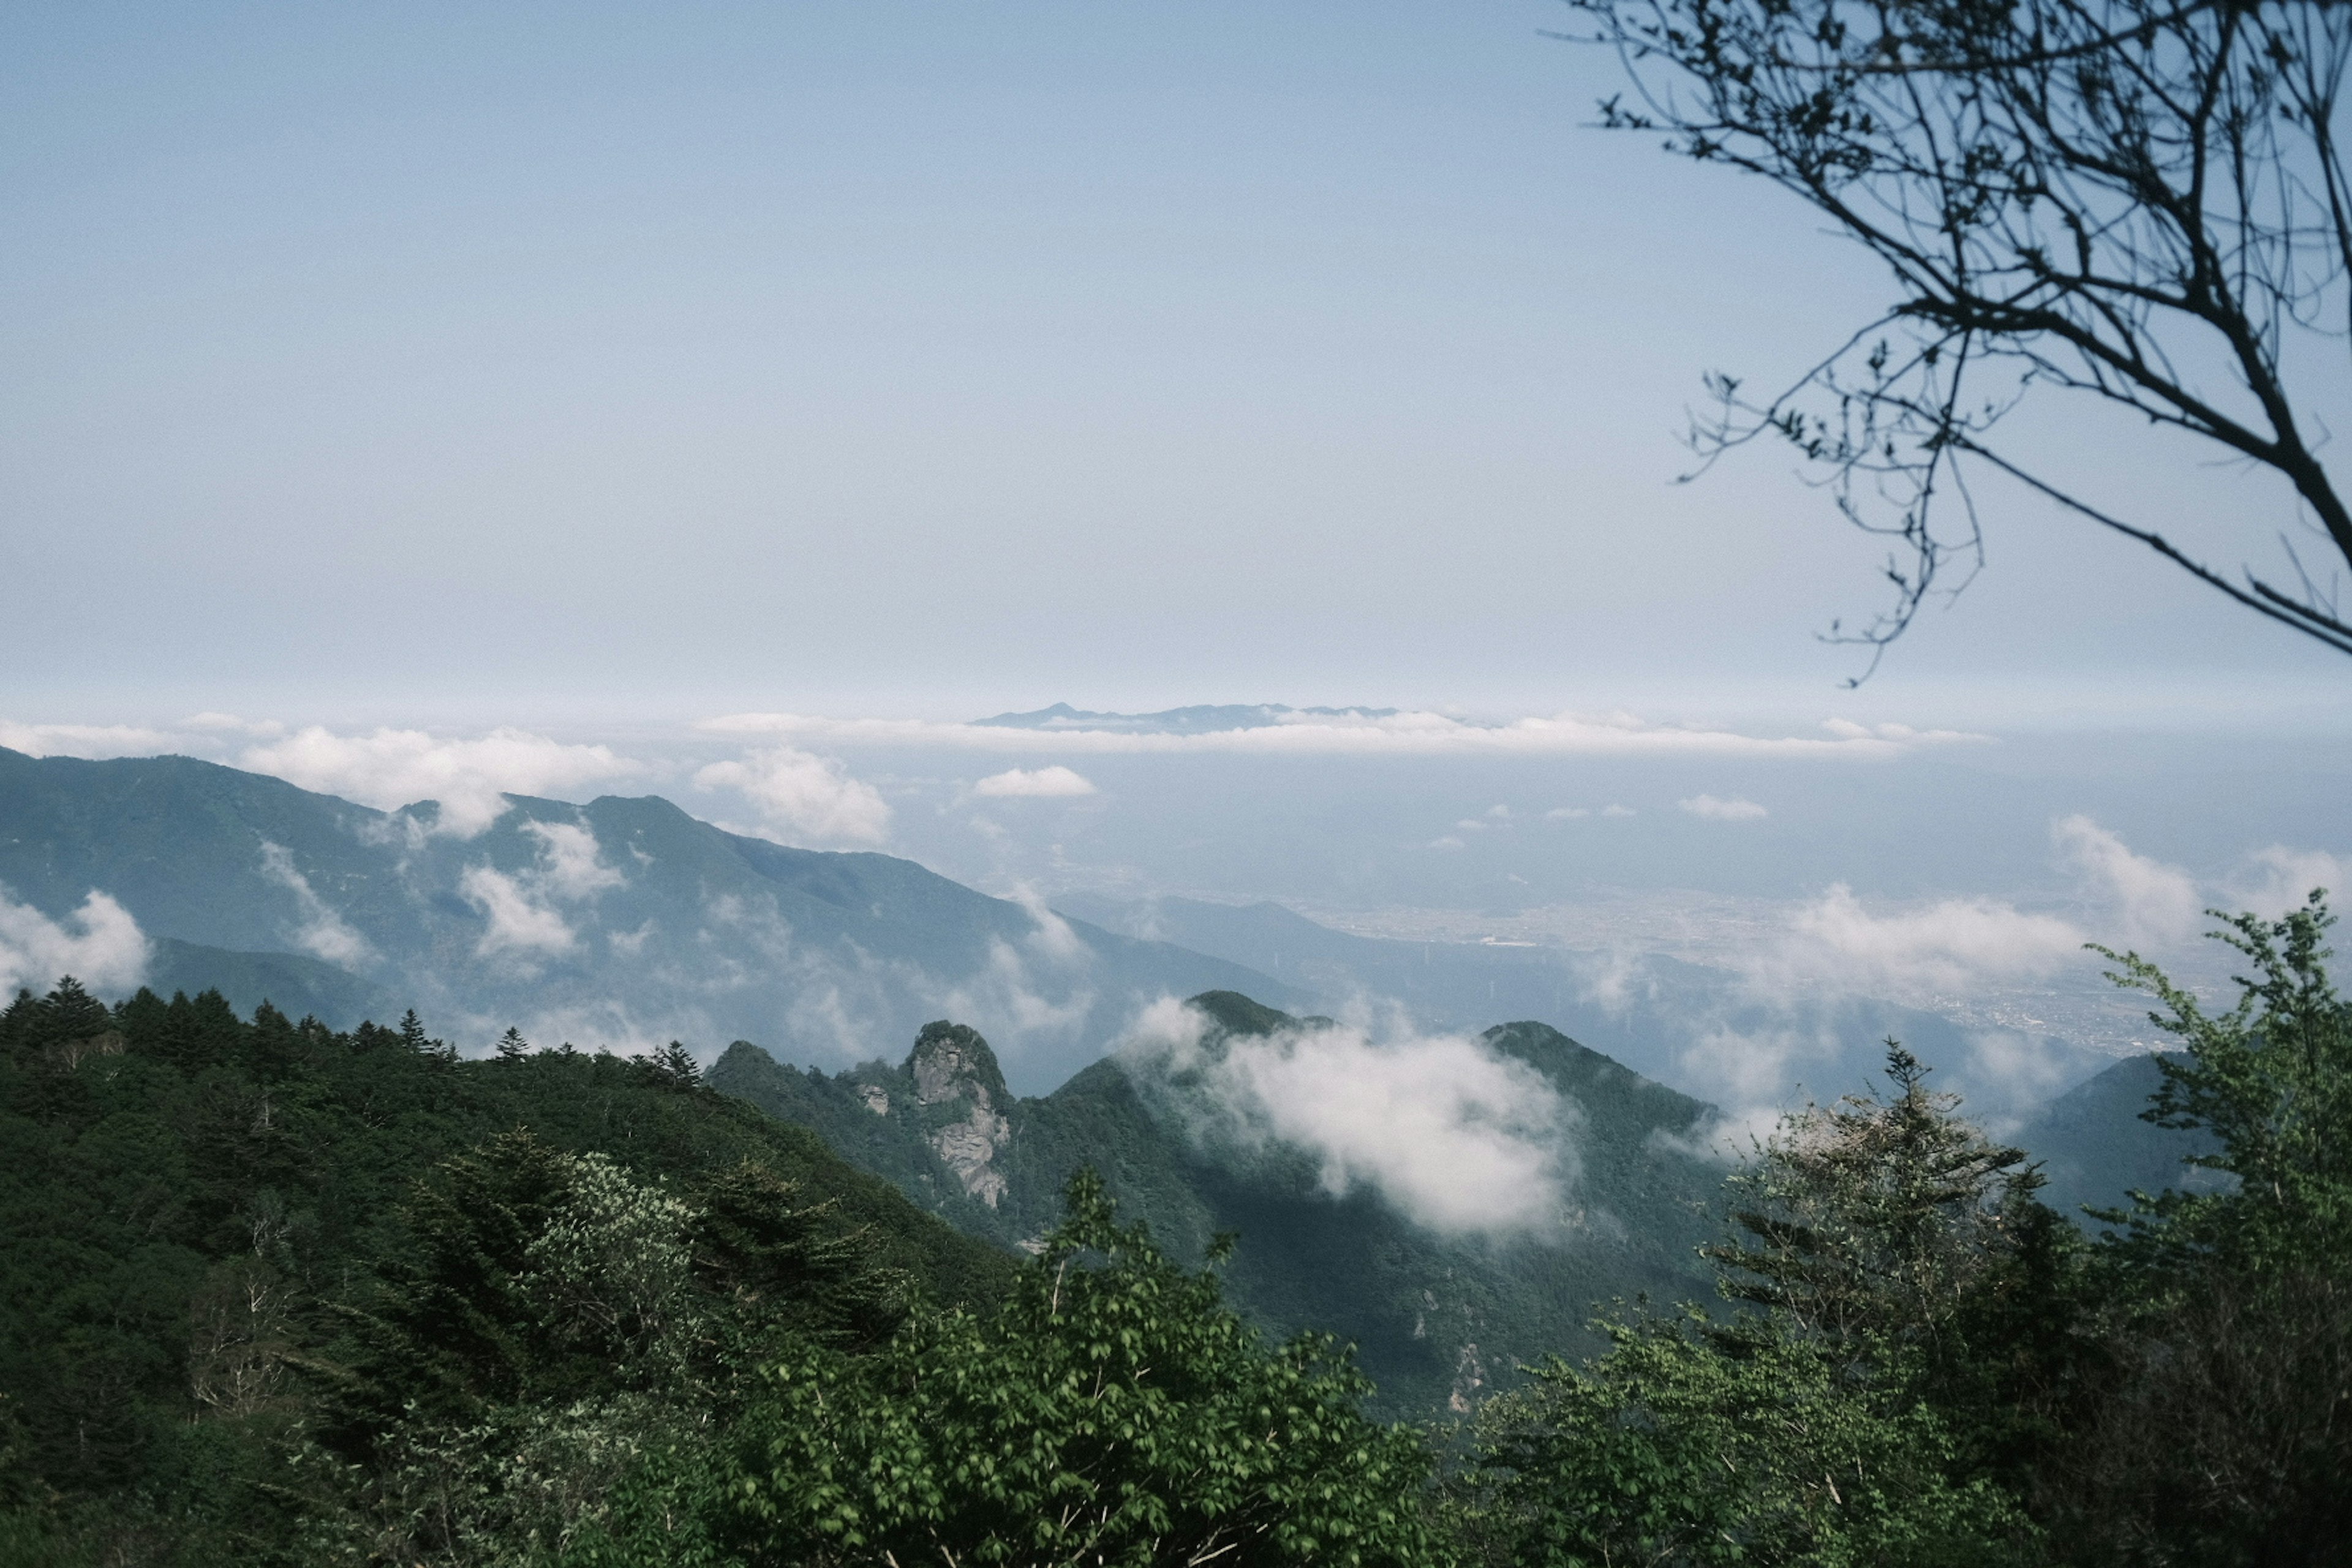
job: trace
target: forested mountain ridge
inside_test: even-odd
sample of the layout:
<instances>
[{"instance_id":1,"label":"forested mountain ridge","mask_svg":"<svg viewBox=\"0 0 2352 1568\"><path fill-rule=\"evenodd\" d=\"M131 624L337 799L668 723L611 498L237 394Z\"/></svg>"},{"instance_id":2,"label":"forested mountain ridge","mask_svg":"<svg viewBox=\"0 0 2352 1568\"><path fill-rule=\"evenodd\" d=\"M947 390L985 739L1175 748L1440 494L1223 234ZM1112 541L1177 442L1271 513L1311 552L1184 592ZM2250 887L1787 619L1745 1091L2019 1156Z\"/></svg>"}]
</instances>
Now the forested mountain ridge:
<instances>
[{"instance_id":1,"label":"forested mountain ridge","mask_svg":"<svg viewBox=\"0 0 2352 1568\"><path fill-rule=\"evenodd\" d=\"M298 978L306 1010L343 1027L387 1005L419 1007L475 1049L514 1023L536 1037L634 1046L754 1037L811 1059L846 1062L886 1048L945 1012L991 1030L1016 1082L1043 1089L1086 1064L1138 1005L1159 995L1237 986L1288 1001L1291 989L1243 965L1119 934L984 894L890 855L802 850L722 830L657 797L601 797L583 805L511 795L488 823L452 822L430 801L383 813L268 777L184 757L85 761L0 752L0 892L61 921L94 889L119 902L146 937L177 942L108 994L158 977L172 988L219 987L250 1007L257 970L268 968L281 1004Z\"/></svg>"},{"instance_id":2,"label":"forested mountain ridge","mask_svg":"<svg viewBox=\"0 0 2352 1568\"><path fill-rule=\"evenodd\" d=\"M688 1197L755 1173L779 1208L824 1246L847 1247L876 1277L950 1300L991 1300L1008 1286L1010 1261L989 1245L960 1236L829 1151L817 1137L694 1086L691 1068L556 1051L465 1062L415 1028L339 1034L265 1007L245 1022L215 993L165 1001L147 990L110 1010L70 984L43 999L22 996L0 1016L0 1209L10 1242L0 1253L0 1431L16 1487L80 1494L189 1482L191 1468L229 1467L212 1480L231 1488L318 1390L297 1368L347 1365L370 1272L412 1254L416 1189L443 1163L502 1137L520 1137L547 1159L598 1155L631 1179ZM260 1448L193 1420L218 1416Z\"/></svg>"},{"instance_id":3,"label":"forested mountain ridge","mask_svg":"<svg viewBox=\"0 0 2352 1568\"><path fill-rule=\"evenodd\" d=\"M1381 1391L1381 1408L1416 1417L1461 1409L1548 1348L1587 1343L1587 1320L1605 1301L1643 1293L1665 1300L1701 1289L1696 1247L1715 1232L1714 1196L1722 1168L1682 1142L1709 1120L1711 1108L1646 1080L1537 1022L1496 1026L1478 1038L1488 1051L1531 1065L1573 1108L1564 1132L1577 1167L1559 1228L1539 1237L1449 1233L1415 1221L1363 1182L1334 1191L1314 1150L1205 1133L1210 1092L1151 1055L1125 1051L1088 1067L1048 1096L1011 1096L984 1038L962 1025L926 1026L901 1063L871 1062L838 1074L789 1068L748 1042L736 1042L709 1072L712 1086L820 1133L831 1146L970 1234L1031 1247L1058 1217L1062 1191L1078 1168L1097 1169L1125 1215L1143 1220L1179 1260L1199 1261L1220 1233L1238 1236L1225 1279L1235 1304L1277 1337L1314 1326L1349 1341ZM1189 1004L1210 1021L1203 1049L1313 1031L1329 1020L1297 1018L1234 993L1210 993Z\"/></svg>"}]
</instances>

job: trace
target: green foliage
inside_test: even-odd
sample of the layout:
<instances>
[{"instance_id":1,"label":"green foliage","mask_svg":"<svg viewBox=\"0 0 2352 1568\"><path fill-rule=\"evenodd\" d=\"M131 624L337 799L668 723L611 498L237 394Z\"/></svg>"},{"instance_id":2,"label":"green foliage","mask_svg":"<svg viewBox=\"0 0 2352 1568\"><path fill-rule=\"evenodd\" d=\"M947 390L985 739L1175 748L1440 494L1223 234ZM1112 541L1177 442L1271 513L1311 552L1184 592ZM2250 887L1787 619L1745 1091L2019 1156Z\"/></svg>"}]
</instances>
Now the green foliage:
<instances>
[{"instance_id":1,"label":"green foliage","mask_svg":"<svg viewBox=\"0 0 2352 1568\"><path fill-rule=\"evenodd\" d=\"M1374 1564L1430 1562L1434 1549L1421 1509L1429 1456L1409 1430L1374 1426L1358 1408L1370 1385L1328 1340L1307 1336L1271 1350L1223 1304L1216 1277L1171 1264L1140 1225L1120 1227L1098 1178L1082 1173L1068 1187L1068 1215L995 1313L925 1315L883 1352L857 1363L814 1351L769 1369L769 1396L743 1423L731 1531L754 1562L919 1562L1132 1564L1188 1563Z\"/></svg>"},{"instance_id":2,"label":"green foliage","mask_svg":"<svg viewBox=\"0 0 2352 1568\"><path fill-rule=\"evenodd\" d=\"M688 1411L674 1402L726 1387L726 1368L784 1335L860 1347L888 1334L914 1294L990 1301L1011 1281L1012 1260L950 1232L800 1130L628 1060L575 1054L464 1063L416 1021L341 1034L263 1008L241 1020L218 995L136 996L110 1010L69 981L0 1013L0 1392L2 1559L152 1563L329 1561L360 1539L412 1540L402 1497L442 1496L435 1518L506 1518L446 1502L478 1481L501 1500L530 1489L496 1468L520 1456L585 1494L596 1466L656 1439L669 1418L708 1426L719 1394Z\"/></svg>"},{"instance_id":3,"label":"green foliage","mask_svg":"<svg viewBox=\"0 0 2352 1568\"><path fill-rule=\"evenodd\" d=\"M1489 1562L1554 1563L1953 1563L2032 1561L2036 1535L2014 1489L2050 1436L2042 1413L2074 1356L2064 1279L2074 1233L2032 1196L2037 1182L2021 1152L1993 1144L1956 1114L1958 1098L1927 1090L1926 1067L1888 1041L1888 1097L1853 1097L1790 1115L1727 1184L1736 1239L1703 1249L1720 1269L1720 1293L1751 1310L1718 1322L1698 1308L1605 1322L1612 1349L1580 1368L1551 1357L1528 1390L1491 1400L1480 1414L1458 1499L1464 1524Z\"/></svg>"},{"instance_id":4,"label":"green foliage","mask_svg":"<svg viewBox=\"0 0 2352 1568\"><path fill-rule=\"evenodd\" d=\"M1554 1357L1538 1370L1532 1386L1489 1400L1475 1424L1475 1464L1460 1487L1462 1524L1481 1560L1496 1564L1574 1568L1614 1563L1716 1564L1993 1564L2032 1561L2034 1532L2015 1499L1988 1477L1961 1475L1959 1446L1946 1420L1885 1366L1901 1353L1886 1346L1871 1371L1778 1316L1748 1321L1727 1335L1696 1310L1610 1325L1613 1351L1580 1369Z\"/></svg>"},{"instance_id":5,"label":"green foliage","mask_svg":"<svg viewBox=\"0 0 2352 1568\"><path fill-rule=\"evenodd\" d=\"M2167 1250L2210 1252L2260 1271L2305 1267L2315 1261L2352 1264L2339 1249L2330 1254L2325 1245L2352 1234L2352 1011L2326 976L2325 934L2335 921L2320 890L2304 907L2272 923L2247 913L2230 919L2216 935L2252 964L2254 974L2238 978L2239 1000L2227 1013L2214 1015L2137 954L2098 950L2119 965L2116 982L2147 990L2163 1005L2150 1021L2185 1042L2186 1053L2158 1058L2163 1081L2143 1118L2165 1128L2208 1131L2221 1147L2189 1156L2189 1163L2236 1178L2227 1191L2148 1196L2137 1206L2140 1238Z\"/></svg>"},{"instance_id":6,"label":"green foliage","mask_svg":"<svg viewBox=\"0 0 2352 1568\"><path fill-rule=\"evenodd\" d=\"M2161 1061L2164 1079L2146 1117L2163 1126L2207 1131L2219 1145L2194 1162L2227 1178L2221 1190L2141 1194L2103 1262L2114 1299L2106 1328L2117 1367L2055 1478L2053 1507L2092 1561L2231 1564L2342 1562L2352 1536L2352 1426L2345 1417L2352 1378L2352 1012L2326 977L2325 935L2334 920L2317 893L2276 922L2241 914L2216 933L2250 963L2232 1008L2214 1015L2137 954L2116 955L2118 981L2151 991L2163 1006L2151 1018L2183 1040L2186 1054Z\"/></svg>"}]
</instances>

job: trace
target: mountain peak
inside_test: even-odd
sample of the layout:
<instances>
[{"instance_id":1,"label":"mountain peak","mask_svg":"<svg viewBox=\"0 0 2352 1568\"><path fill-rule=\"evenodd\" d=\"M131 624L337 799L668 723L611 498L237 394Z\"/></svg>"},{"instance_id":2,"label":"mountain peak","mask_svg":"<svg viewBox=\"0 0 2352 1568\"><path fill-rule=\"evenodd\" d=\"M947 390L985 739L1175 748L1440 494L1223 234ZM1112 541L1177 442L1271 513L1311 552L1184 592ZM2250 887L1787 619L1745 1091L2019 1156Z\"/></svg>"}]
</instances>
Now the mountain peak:
<instances>
[{"instance_id":1,"label":"mountain peak","mask_svg":"<svg viewBox=\"0 0 2352 1568\"><path fill-rule=\"evenodd\" d=\"M982 1036L970 1026L941 1020L926 1025L919 1033L905 1067L915 1081L919 1103L929 1105L962 1098L984 1107L1005 1100L1008 1089L993 1052Z\"/></svg>"}]
</instances>

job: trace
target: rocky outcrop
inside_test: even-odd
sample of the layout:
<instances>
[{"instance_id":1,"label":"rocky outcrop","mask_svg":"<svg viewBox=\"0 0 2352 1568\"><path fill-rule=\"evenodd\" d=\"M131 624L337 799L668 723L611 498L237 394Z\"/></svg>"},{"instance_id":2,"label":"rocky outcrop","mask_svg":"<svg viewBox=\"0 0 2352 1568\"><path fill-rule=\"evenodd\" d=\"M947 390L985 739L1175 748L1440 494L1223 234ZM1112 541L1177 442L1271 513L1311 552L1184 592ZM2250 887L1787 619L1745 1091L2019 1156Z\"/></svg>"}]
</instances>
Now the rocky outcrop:
<instances>
[{"instance_id":1,"label":"rocky outcrop","mask_svg":"<svg viewBox=\"0 0 2352 1568\"><path fill-rule=\"evenodd\" d=\"M935 1128L929 1135L930 1145L969 1194L994 1209L1007 1190L1006 1177L993 1165L994 1156L1010 1140L1013 1129L1003 1111L1011 1101L998 1063L983 1037L967 1026L940 1022L927 1026L919 1037L908 1063L919 1103L925 1107L963 1104L970 1112L964 1118Z\"/></svg>"}]
</instances>

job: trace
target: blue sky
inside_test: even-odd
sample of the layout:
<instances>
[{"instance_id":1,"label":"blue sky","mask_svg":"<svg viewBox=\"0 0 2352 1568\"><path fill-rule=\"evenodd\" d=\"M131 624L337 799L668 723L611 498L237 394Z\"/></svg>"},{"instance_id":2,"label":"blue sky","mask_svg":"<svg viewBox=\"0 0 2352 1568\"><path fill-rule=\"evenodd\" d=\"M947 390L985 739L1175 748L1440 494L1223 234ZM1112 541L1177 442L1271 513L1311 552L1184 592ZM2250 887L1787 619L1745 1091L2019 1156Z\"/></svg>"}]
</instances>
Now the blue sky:
<instances>
[{"instance_id":1,"label":"blue sky","mask_svg":"<svg viewBox=\"0 0 2352 1568\"><path fill-rule=\"evenodd\" d=\"M0 636L16 720L155 721L209 708L307 721L602 727L749 709L962 716L1059 700L1128 709L1207 699L1376 702L1509 714L1633 704L1679 714L1971 723L2220 722L2341 730L2340 669L2025 499L1995 496L1992 569L1951 615L1936 614L1864 694L1835 691L1856 661L1811 639L1831 617L1874 608L1874 553L1768 452L1678 489L1677 426L1706 368L1792 374L1879 298L1868 267L1777 195L1582 126L1614 63L1538 36L1564 15L1549 5L925 5L11 6L0 26L0 189L13 240L0 258L0 568L19 589ZM2131 435L2085 424L2048 437L2116 465L2181 528L2246 507L2235 476L2147 460Z\"/></svg>"}]
</instances>

